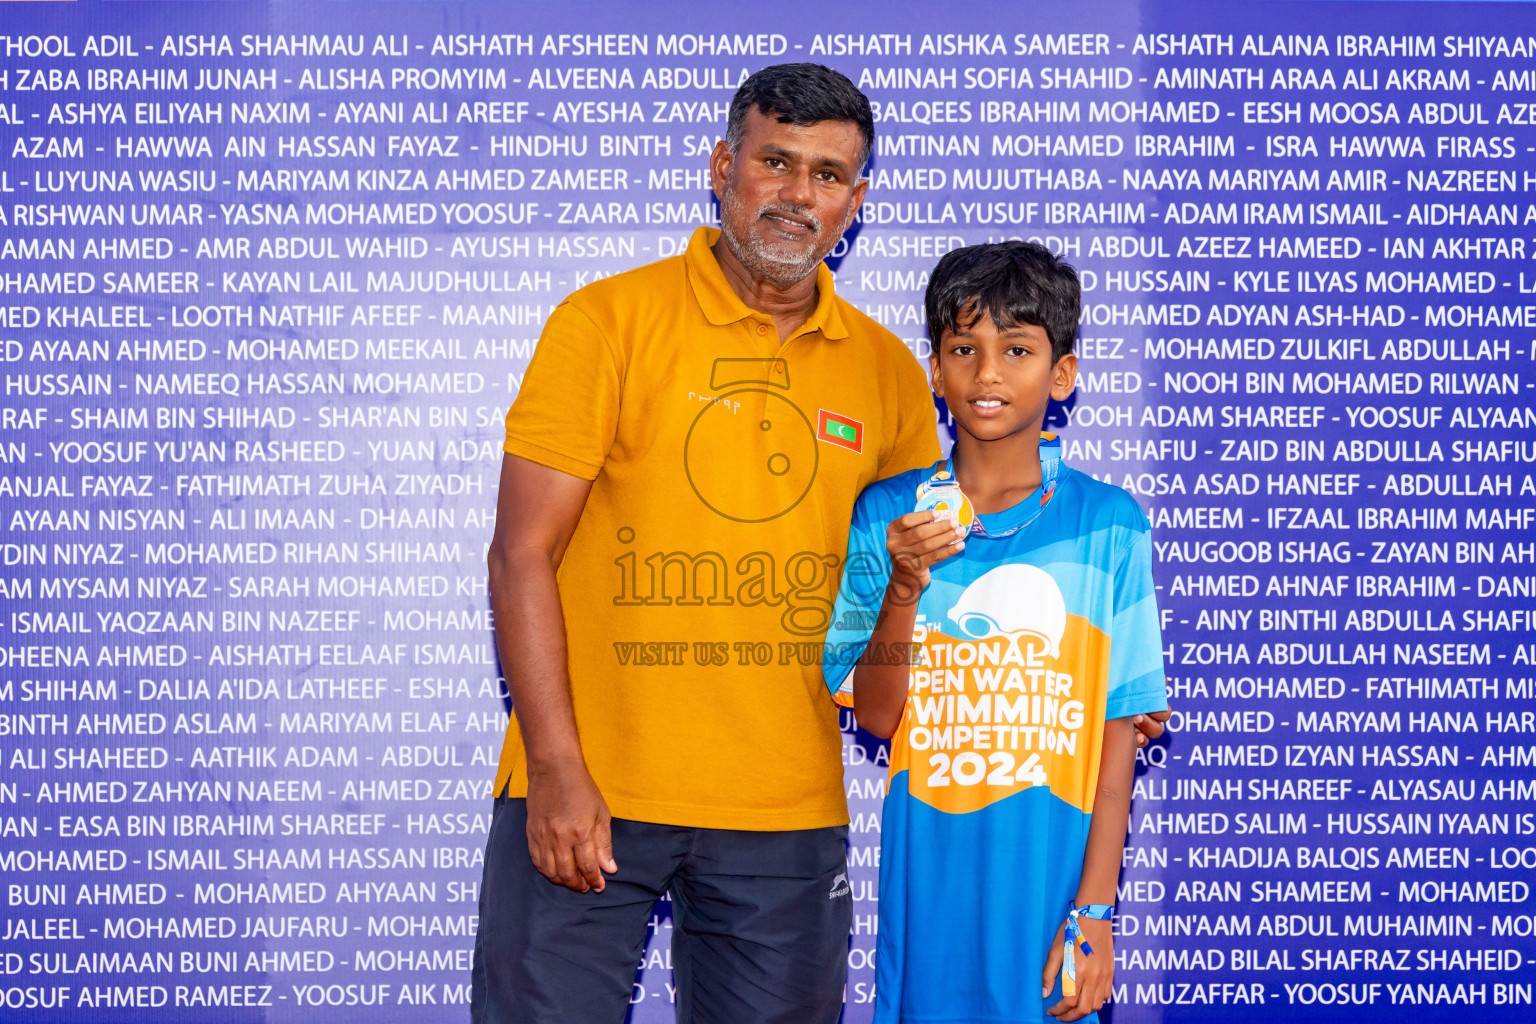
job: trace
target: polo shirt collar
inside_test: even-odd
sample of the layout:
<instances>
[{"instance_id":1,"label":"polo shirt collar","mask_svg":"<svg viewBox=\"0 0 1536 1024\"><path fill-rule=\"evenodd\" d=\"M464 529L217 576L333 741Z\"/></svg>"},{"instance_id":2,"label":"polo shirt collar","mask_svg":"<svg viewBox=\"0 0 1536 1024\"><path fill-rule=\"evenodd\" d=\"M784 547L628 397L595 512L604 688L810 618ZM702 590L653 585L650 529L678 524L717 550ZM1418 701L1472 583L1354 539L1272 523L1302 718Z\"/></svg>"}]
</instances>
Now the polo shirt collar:
<instances>
[{"instance_id":1,"label":"polo shirt collar","mask_svg":"<svg viewBox=\"0 0 1536 1024\"><path fill-rule=\"evenodd\" d=\"M721 234L720 229L702 226L693 233L683 257L694 296L707 320L718 327L762 314L745 304L731 287L711 249ZM816 267L817 305L810 317L796 332L796 336L818 331L828 339L846 338L848 333L835 300L833 275L823 261Z\"/></svg>"}]
</instances>

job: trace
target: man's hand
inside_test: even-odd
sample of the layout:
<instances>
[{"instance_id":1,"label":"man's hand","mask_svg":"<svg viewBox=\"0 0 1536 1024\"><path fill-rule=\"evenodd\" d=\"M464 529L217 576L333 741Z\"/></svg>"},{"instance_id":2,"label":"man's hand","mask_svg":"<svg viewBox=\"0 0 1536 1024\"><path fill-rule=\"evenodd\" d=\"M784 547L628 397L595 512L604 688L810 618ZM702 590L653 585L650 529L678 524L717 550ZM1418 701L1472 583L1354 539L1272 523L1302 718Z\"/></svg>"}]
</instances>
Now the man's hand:
<instances>
[{"instance_id":1,"label":"man's hand","mask_svg":"<svg viewBox=\"0 0 1536 1024\"><path fill-rule=\"evenodd\" d=\"M1111 995L1115 963L1112 923L1080 916L1077 923L1093 953L1086 956L1080 944L1074 952L1077 994L1073 996L1067 996L1045 1011L1063 1024L1079 1020L1091 1013L1099 1010ZM1042 998L1048 998L1055 986L1058 973L1063 969L1064 924L1058 930L1050 948L1042 976Z\"/></svg>"},{"instance_id":2,"label":"man's hand","mask_svg":"<svg viewBox=\"0 0 1536 1024\"><path fill-rule=\"evenodd\" d=\"M906 584L920 590L930 581L929 566L964 549L966 531L933 509L904 514L893 521L887 527L887 549L892 561L893 581L904 577Z\"/></svg>"},{"instance_id":3,"label":"man's hand","mask_svg":"<svg viewBox=\"0 0 1536 1024\"><path fill-rule=\"evenodd\" d=\"M1164 731L1165 724L1171 716L1171 709L1163 711L1134 716L1133 722L1136 728L1135 741L1138 748L1144 748L1149 742L1160 738Z\"/></svg>"},{"instance_id":4,"label":"man's hand","mask_svg":"<svg viewBox=\"0 0 1536 1024\"><path fill-rule=\"evenodd\" d=\"M618 870L612 849L610 812L584 764L574 763L546 769L530 769L527 800L527 835L530 854L536 869L550 881L578 892L603 891L606 883L603 872L611 874Z\"/></svg>"}]
</instances>

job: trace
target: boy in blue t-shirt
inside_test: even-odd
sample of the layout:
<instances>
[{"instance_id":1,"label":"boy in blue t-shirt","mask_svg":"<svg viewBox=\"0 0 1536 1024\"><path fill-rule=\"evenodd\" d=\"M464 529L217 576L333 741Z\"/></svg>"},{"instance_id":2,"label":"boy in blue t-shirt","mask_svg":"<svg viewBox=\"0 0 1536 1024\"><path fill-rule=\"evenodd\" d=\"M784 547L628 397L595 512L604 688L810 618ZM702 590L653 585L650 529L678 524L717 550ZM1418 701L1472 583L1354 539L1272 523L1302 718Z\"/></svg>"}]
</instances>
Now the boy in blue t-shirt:
<instances>
[{"instance_id":1,"label":"boy in blue t-shirt","mask_svg":"<svg viewBox=\"0 0 1536 1024\"><path fill-rule=\"evenodd\" d=\"M1127 825L1135 758L1133 716L1166 709L1162 648L1150 566L1149 523L1132 497L1061 464L1059 441L1041 432L1049 399L1066 400L1075 386L1079 284L1074 270L1037 245L1013 242L963 248L944 256L933 275L926 296L933 390L947 402L957 429L951 459L870 485L856 503L846 565L823 664L828 685L868 731L893 740L882 833L875 1022L1026 1022L1091 1020L1111 991L1114 963L1111 918Z\"/></svg>"}]
</instances>

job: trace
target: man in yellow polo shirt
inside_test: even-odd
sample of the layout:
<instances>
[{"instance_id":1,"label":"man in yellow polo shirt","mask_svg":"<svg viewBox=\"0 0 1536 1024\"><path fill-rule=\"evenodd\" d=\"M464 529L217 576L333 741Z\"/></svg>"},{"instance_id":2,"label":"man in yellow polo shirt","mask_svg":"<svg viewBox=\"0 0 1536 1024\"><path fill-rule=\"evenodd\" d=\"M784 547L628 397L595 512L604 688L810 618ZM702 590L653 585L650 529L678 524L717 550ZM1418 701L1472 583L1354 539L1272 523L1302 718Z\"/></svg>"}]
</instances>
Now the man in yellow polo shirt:
<instances>
[{"instance_id":1,"label":"man in yellow polo shirt","mask_svg":"<svg viewBox=\"0 0 1536 1024\"><path fill-rule=\"evenodd\" d=\"M487 850L472 1004L476 1024L617 1024L624 1016L656 899L672 893L678 1020L698 1024L832 1024L841 1012L850 912L839 719L820 676L819 650L834 602L853 501L866 485L939 458L932 401L920 366L899 340L837 296L823 260L859 211L874 131L869 102L842 74L805 64L765 68L742 85L731 105L728 136L710 158L723 227L697 230L684 254L585 286L551 314L510 414L490 569L499 648L515 707L496 781L498 800Z\"/></svg>"},{"instance_id":2,"label":"man in yellow polo shirt","mask_svg":"<svg viewBox=\"0 0 1536 1024\"><path fill-rule=\"evenodd\" d=\"M497 803L486 853L472 1003L475 1024L616 1024L623 1019L656 899L672 894L678 1019L685 1024L833 1024L841 1010L851 909L838 717L820 674L820 647L835 598L853 502L868 484L939 459L934 412L924 374L901 342L836 295L823 261L860 209L874 133L869 101L842 75L814 64L768 67L745 81L731 102L727 137L710 157L723 226L696 231L685 254L585 286L551 314L508 420L490 572L498 645L515 706L496 780Z\"/></svg>"}]
</instances>

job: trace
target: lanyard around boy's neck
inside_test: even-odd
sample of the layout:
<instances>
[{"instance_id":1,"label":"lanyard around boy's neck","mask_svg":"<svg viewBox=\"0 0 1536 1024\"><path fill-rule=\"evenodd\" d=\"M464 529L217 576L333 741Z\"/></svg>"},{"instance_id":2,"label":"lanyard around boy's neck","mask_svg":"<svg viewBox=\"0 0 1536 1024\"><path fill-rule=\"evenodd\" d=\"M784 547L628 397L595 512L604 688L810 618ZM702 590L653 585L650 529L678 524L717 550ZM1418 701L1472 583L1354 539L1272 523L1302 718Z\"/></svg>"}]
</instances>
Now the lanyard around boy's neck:
<instances>
[{"instance_id":1,"label":"lanyard around boy's neck","mask_svg":"<svg viewBox=\"0 0 1536 1024\"><path fill-rule=\"evenodd\" d=\"M1041 470L1041 483L1027 503L1024 520L1006 530L993 533L988 531L982 523L980 515L973 515L969 532L993 539L1005 538L1028 526L1037 519L1053 496L1060 465L1061 446L1058 435L1043 431L1040 436L1039 451ZM941 463L925 485L930 490L952 488L958 497L960 493L956 472L951 469L953 459L948 459Z\"/></svg>"}]
</instances>

